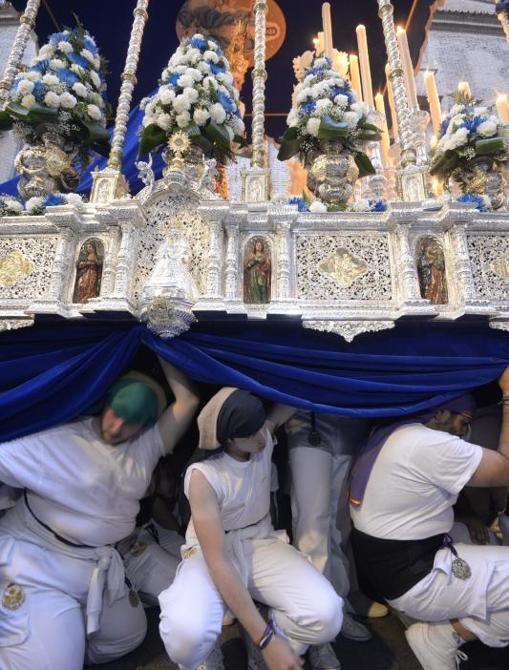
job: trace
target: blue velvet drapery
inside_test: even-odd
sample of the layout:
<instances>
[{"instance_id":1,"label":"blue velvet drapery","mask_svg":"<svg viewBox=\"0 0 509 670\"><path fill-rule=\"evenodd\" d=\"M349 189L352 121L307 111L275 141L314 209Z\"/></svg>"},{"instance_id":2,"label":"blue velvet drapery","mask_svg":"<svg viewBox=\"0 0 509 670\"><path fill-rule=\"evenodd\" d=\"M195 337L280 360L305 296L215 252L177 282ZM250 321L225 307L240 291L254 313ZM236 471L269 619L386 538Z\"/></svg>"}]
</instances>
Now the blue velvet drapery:
<instances>
[{"instance_id":1,"label":"blue velvet drapery","mask_svg":"<svg viewBox=\"0 0 509 670\"><path fill-rule=\"evenodd\" d=\"M142 344L175 364L199 381L245 388L271 400L285 402L299 407L354 416L385 417L406 414L423 409L455 396L464 389L476 387L494 380L509 362L509 335L483 327L457 327L436 325L398 328L375 335L363 335L349 345L336 336L316 333L303 329L296 323L263 324L222 322L202 324L176 339L163 342L142 325L68 324L42 325L2 334L0 338L0 442L48 427L75 417L100 398Z\"/></svg>"}]
</instances>

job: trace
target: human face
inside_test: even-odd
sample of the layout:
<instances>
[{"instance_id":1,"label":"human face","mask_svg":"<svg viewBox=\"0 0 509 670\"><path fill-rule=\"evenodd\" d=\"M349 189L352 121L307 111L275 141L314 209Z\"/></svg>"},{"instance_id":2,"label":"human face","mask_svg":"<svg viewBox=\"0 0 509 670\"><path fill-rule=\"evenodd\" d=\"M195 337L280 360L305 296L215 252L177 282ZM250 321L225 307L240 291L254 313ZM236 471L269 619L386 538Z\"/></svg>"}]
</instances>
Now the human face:
<instances>
[{"instance_id":1,"label":"human face","mask_svg":"<svg viewBox=\"0 0 509 670\"><path fill-rule=\"evenodd\" d=\"M125 441L131 438L142 430L143 424L135 422L129 422L120 417L107 405L102 413L100 426L102 439L108 444L115 445Z\"/></svg>"},{"instance_id":2,"label":"human face","mask_svg":"<svg viewBox=\"0 0 509 670\"><path fill-rule=\"evenodd\" d=\"M429 427L462 437L466 436L468 434L470 426L470 418L462 414L451 412L447 410L439 410L429 424Z\"/></svg>"},{"instance_id":3,"label":"human face","mask_svg":"<svg viewBox=\"0 0 509 670\"><path fill-rule=\"evenodd\" d=\"M238 437L228 440L225 451L239 460L248 460L251 454L260 453L266 447L266 442L263 427L252 435L247 437Z\"/></svg>"}]
</instances>

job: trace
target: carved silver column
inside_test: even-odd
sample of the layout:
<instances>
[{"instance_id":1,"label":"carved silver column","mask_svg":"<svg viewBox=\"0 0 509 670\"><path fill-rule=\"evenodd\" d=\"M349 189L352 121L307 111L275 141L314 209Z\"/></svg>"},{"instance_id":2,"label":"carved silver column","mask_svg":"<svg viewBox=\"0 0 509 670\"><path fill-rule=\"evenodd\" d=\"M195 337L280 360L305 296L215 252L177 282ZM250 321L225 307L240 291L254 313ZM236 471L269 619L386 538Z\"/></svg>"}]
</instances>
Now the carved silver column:
<instances>
[{"instance_id":1,"label":"carved silver column","mask_svg":"<svg viewBox=\"0 0 509 670\"><path fill-rule=\"evenodd\" d=\"M121 76L122 81L116 115L110 153L107 166L103 171L92 173L93 184L90 198L91 202L108 202L128 194L128 186L121 172L122 162L122 154L126 135L128 118L132 100L133 91L137 82L136 74L144 29L148 16L147 9L149 0L137 0L127 54L124 70Z\"/></svg>"},{"instance_id":2,"label":"carved silver column","mask_svg":"<svg viewBox=\"0 0 509 670\"><path fill-rule=\"evenodd\" d=\"M400 188L402 198L409 201L422 200L426 197L425 181L423 170L417 166L417 159L411 115L404 79L393 15L394 9L390 0L378 0L379 13L382 23L390 71L390 78L394 96L401 149L401 165L399 171Z\"/></svg>"},{"instance_id":3,"label":"carved silver column","mask_svg":"<svg viewBox=\"0 0 509 670\"><path fill-rule=\"evenodd\" d=\"M461 299L465 307L470 307L487 305L488 301L478 298L475 285L468 247L466 231L467 227L467 223L455 223L449 230L449 234L454 254L454 269L456 277L455 285L461 294Z\"/></svg>"},{"instance_id":4,"label":"carved silver column","mask_svg":"<svg viewBox=\"0 0 509 670\"><path fill-rule=\"evenodd\" d=\"M101 281L101 291L102 297L109 297L113 294L115 283L115 277L116 271L115 262L118 256L121 239L121 230L119 226L110 227L111 235L106 250Z\"/></svg>"},{"instance_id":5,"label":"carved silver column","mask_svg":"<svg viewBox=\"0 0 509 670\"><path fill-rule=\"evenodd\" d=\"M134 244L134 235L135 227L133 223L129 222L121 226L121 238L116 267L114 297L117 300L123 300L130 301L130 287L132 280L129 275L130 265L130 254L135 253Z\"/></svg>"},{"instance_id":6,"label":"carved silver column","mask_svg":"<svg viewBox=\"0 0 509 670\"><path fill-rule=\"evenodd\" d=\"M227 240L226 247L225 272L225 300L231 302L239 302L238 287L239 270L238 267L240 255L239 244L239 231L238 224L233 222L225 223Z\"/></svg>"},{"instance_id":7,"label":"carved silver column","mask_svg":"<svg viewBox=\"0 0 509 670\"><path fill-rule=\"evenodd\" d=\"M396 224L394 228L394 233L396 237L396 242L397 274L399 285L399 308L407 312L413 308L417 308L420 314L429 305L429 301L425 300L421 297L416 264L412 253L409 238L409 228L407 224ZM431 312L435 311L431 305Z\"/></svg>"},{"instance_id":8,"label":"carved silver column","mask_svg":"<svg viewBox=\"0 0 509 670\"><path fill-rule=\"evenodd\" d=\"M12 46L0 85L0 100L6 100L15 77L19 69L22 57L29 38L32 31L35 27L35 21L40 4L40 0L28 0L25 10L19 19L20 23L14 42Z\"/></svg>"},{"instance_id":9,"label":"carved silver column","mask_svg":"<svg viewBox=\"0 0 509 670\"><path fill-rule=\"evenodd\" d=\"M265 116L265 87L267 76L265 64L266 20L267 0L254 0L255 34L254 59L254 68L252 72L253 86L252 146L252 154L251 167L242 173L242 194L244 202L261 202L269 200L269 171L266 167L266 155L264 126Z\"/></svg>"},{"instance_id":10,"label":"carved silver column","mask_svg":"<svg viewBox=\"0 0 509 670\"><path fill-rule=\"evenodd\" d=\"M292 224L291 220L280 220L277 225L277 231L279 247L277 271L277 293L276 300L282 302L288 301L291 297L290 270L290 258L291 228Z\"/></svg>"},{"instance_id":11,"label":"carved silver column","mask_svg":"<svg viewBox=\"0 0 509 670\"><path fill-rule=\"evenodd\" d=\"M55 255L52 272L51 285L49 292L49 300L57 303L66 301L65 288L66 290L66 280L73 274L71 270L72 246L75 236L73 230L69 227L65 226L60 229L59 238Z\"/></svg>"},{"instance_id":12,"label":"carved silver column","mask_svg":"<svg viewBox=\"0 0 509 670\"><path fill-rule=\"evenodd\" d=\"M221 259L223 255L223 229L220 221L209 221L210 240L209 241L209 252L207 266L207 300L217 300L221 299Z\"/></svg>"}]
</instances>

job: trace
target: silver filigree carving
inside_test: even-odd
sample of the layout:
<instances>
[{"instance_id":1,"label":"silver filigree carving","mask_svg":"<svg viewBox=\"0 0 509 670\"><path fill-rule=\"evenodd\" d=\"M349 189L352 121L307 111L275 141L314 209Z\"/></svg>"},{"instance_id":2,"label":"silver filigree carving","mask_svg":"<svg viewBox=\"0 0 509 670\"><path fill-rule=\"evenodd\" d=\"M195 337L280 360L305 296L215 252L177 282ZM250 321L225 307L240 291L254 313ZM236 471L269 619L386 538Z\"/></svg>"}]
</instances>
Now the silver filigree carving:
<instances>
[{"instance_id":1,"label":"silver filigree carving","mask_svg":"<svg viewBox=\"0 0 509 670\"><path fill-rule=\"evenodd\" d=\"M362 237L355 234L300 234L295 237L297 297L302 299L328 301L349 299L366 300L386 300L391 298L391 284L388 243L386 235L364 232ZM323 272L323 263L335 255L340 251L343 264L355 265L363 271L351 281L345 281L344 272L340 281Z\"/></svg>"},{"instance_id":2,"label":"silver filigree carving","mask_svg":"<svg viewBox=\"0 0 509 670\"><path fill-rule=\"evenodd\" d=\"M302 320L303 327L323 332L334 333L344 338L347 342L351 342L357 336L364 333L381 331L394 328L394 322L387 320L372 321L370 320L347 320L343 321L337 320Z\"/></svg>"},{"instance_id":3,"label":"silver filigree carving","mask_svg":"<svg viewBox=\"0 0 509 670\"><path fill-rule=\"evenodd\" d=\"M366 262L356 257L344 248L339 248L319 264L318 269L319 273L331 279L342 287L349 288L355 281L359 277L366 273L368 269Z\"/></svg>"},{"instance_id":4,"label":"silver filigree carving","mask_svg":"<svg viewBox=\"0 0 509 670\"><path fill-rule=\"evenodd\" d=\"M47 294L51 287L58 237L54 236L20 237L0 237L0 259L8 263L9 268L15 260L19 268L19 261L23 258L23 264L30 264L31 272L25 272L23 276L19 274L14 284L10 285L0 285L0 299L15 299L31 301Z\"/></svg>"},{"instance_id":5,"label":"silver filigree carving","mask_svg":"<svg viewBox=\"0 0 509 670\"><path fill-rule=\"evenodd\" d=\"M509 239L506 234L490 235L483 235L473 234L467 236L469 260L477 293L481 297L491 300L509 300Z\"/></svg>"}]
</instances>

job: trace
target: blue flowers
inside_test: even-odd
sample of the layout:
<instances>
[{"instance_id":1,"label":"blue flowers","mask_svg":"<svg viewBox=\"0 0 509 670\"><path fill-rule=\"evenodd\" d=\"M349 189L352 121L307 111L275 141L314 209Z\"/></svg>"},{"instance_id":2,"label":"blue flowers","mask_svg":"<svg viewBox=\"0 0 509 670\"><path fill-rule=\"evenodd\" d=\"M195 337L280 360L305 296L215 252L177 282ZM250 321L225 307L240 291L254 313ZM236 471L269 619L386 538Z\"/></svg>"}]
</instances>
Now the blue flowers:
<instances>
[{"instance_id":1,"label":"blue flowers","mask_svg":"<svg viewBox=\"0 0 509 670\"><path fill-rule=\"evenodd\" d=\"M79 81L79 77L73 72L67 68L61 68L56 71L56 75L59 79L61 81L69 85L71 85Z\"/></svg>"},{"instance_id":2,"label":"blue flowers","mask_svg":"<svg viewBox=\"0 0 509 670\"><path fill-rule=\"evenodd\" d=\"M216 75L220 73L224 73L225 72L225 68L223 64L219 63L218 64L210 63L209 66L212 73Z\"/></svg>"},{"instance_id":3,"label":"blue flowers","mask_svg":"<svg viewBox=\"0 0 509 670\"><path fill-rule=\"evenodd\" d=\"M313 100L309 100L301 104L299 111L302 114L312 114L316 107L316 102Z\"/></svg>"},{"instance_id":4,"label":"blue flowers","mask_svg":"<svg viewBox=\"0 0 509 670\"><path fill-rule=\"evenodd\" d=\"M84 47L94 55L98 54L98 49L95 43L91 38L87 36L84 40Z\"/></svg>"},{"instance_id":5,"label":"blue flowers","mask_svg":"<svg viewBox=\"0 0 509 670\"><path fill-rule=\"evenodd\" d=\"M196 35L192 38L190 43L192 47L200 49L202 51L206 50L208 47L207 39L206 41L202 36L198 35Z\"/></svg>"},{"instance_id":6,"label":"blue flowers","mask_svg":"<svg viewBox=\"0 0 509 670\"><path fill-rule=\"evenodd\" d=\"M32 70L40 72L45 72L49 67L49 61L48 59L44 59L39 61L30 68Z\"/></svg>"},{"instance_id":7,"label":"blue flowers","mask_svg":"<svg viewBox=\"0 0 509 670\"><path fill-rule=\"evenodd\" d=\"M475 133L478 127L487 120L487 116L481 116L477 115L471 118L467 118L463 121L459 127L467 128L470 134Z\"/></svg>"},{"instance_id":8,"label":"blue flowers","mask_svg":"<svg viewBox=\"0 0 509 670\"><path fill-rule=\"evenodd\" d=\"M488 208L486 199L482 196L477 194L470 193L466 193L457 198L457 202L464 203L470 203L475 204L477 209L482 212L487 211Z\"/></svg>"},{"instance_id":9,"label":"blue flowers","mask_svg":"<svg viewBox=\"0 0 509 670\"><path fill-rule=\"evenodd\" d=\"M217 94L219 104L220 103L227 113L231 113L235 111L236 105L234 101L226 94L219 90Z\"/></svg>"},{"instance_id":10,"label":"blue flowers","mask_svg":"<svg viewBox=\"0 0 509 670\"><path fill-rule=\"evenodd\" d=\"M43 203L43 207L62 205L66 202L64 197L60 194L48 194L44 199Z\"/></svg>"},{"instance_id":11,"label":"blue flowers","mask_svg":"<svg viewBox=\"0 0 509 670\"><path fill-rule=\"evenodd\" d=\"M168 83L172 86L176 86L179 78L180 78L181 75L178 73L173 73L169 76L168 81Z\"/></svg>"},{"instance_id":12,"label":"blue flowers","mask_svg":"<svg viewBox=\"0 0 509 670\"><path fill-rule=\"evenodd\" d=\"M302 196L297 196L293 197L288 200L288 204L293 205L297 205L299 213L300 212L309 212L309 205L304 199Z\"/></svg>"},{"instance_id":13,"label":"blue flowers","mask_svg":"<svg viewBox=\"0 0 509 670\"><path fill-rule=\"evenodd\" d=\"M387 206L386 202L380 199L376 200L369 200L370 210L370 211L375 212L384 212L387 210Z\"/></svg>"},{"instance_id":14,"label":"blue flowers","mask_svg":"<svg viewBox=\"0 0 509 670\"><path fill-rule=\"evenodd\" d=\"M68 32L58 32L51 34L49 37L49 42L53 44L57 44L59 42L64 41L68 42L69 40L69 36Z\"/></svg>"},{"instance_id":15,"label":"blue flowers","mask_svg":"<svg viewBox=\"0 0 509 670\"><path fill-rule=\"evenodd\" d=\"M67 57L71 62L72 63L77 65L85 69L88 69L88 62L86 58L74 52L72 52L67 55Z\"/></svg>"}]
</instances>

